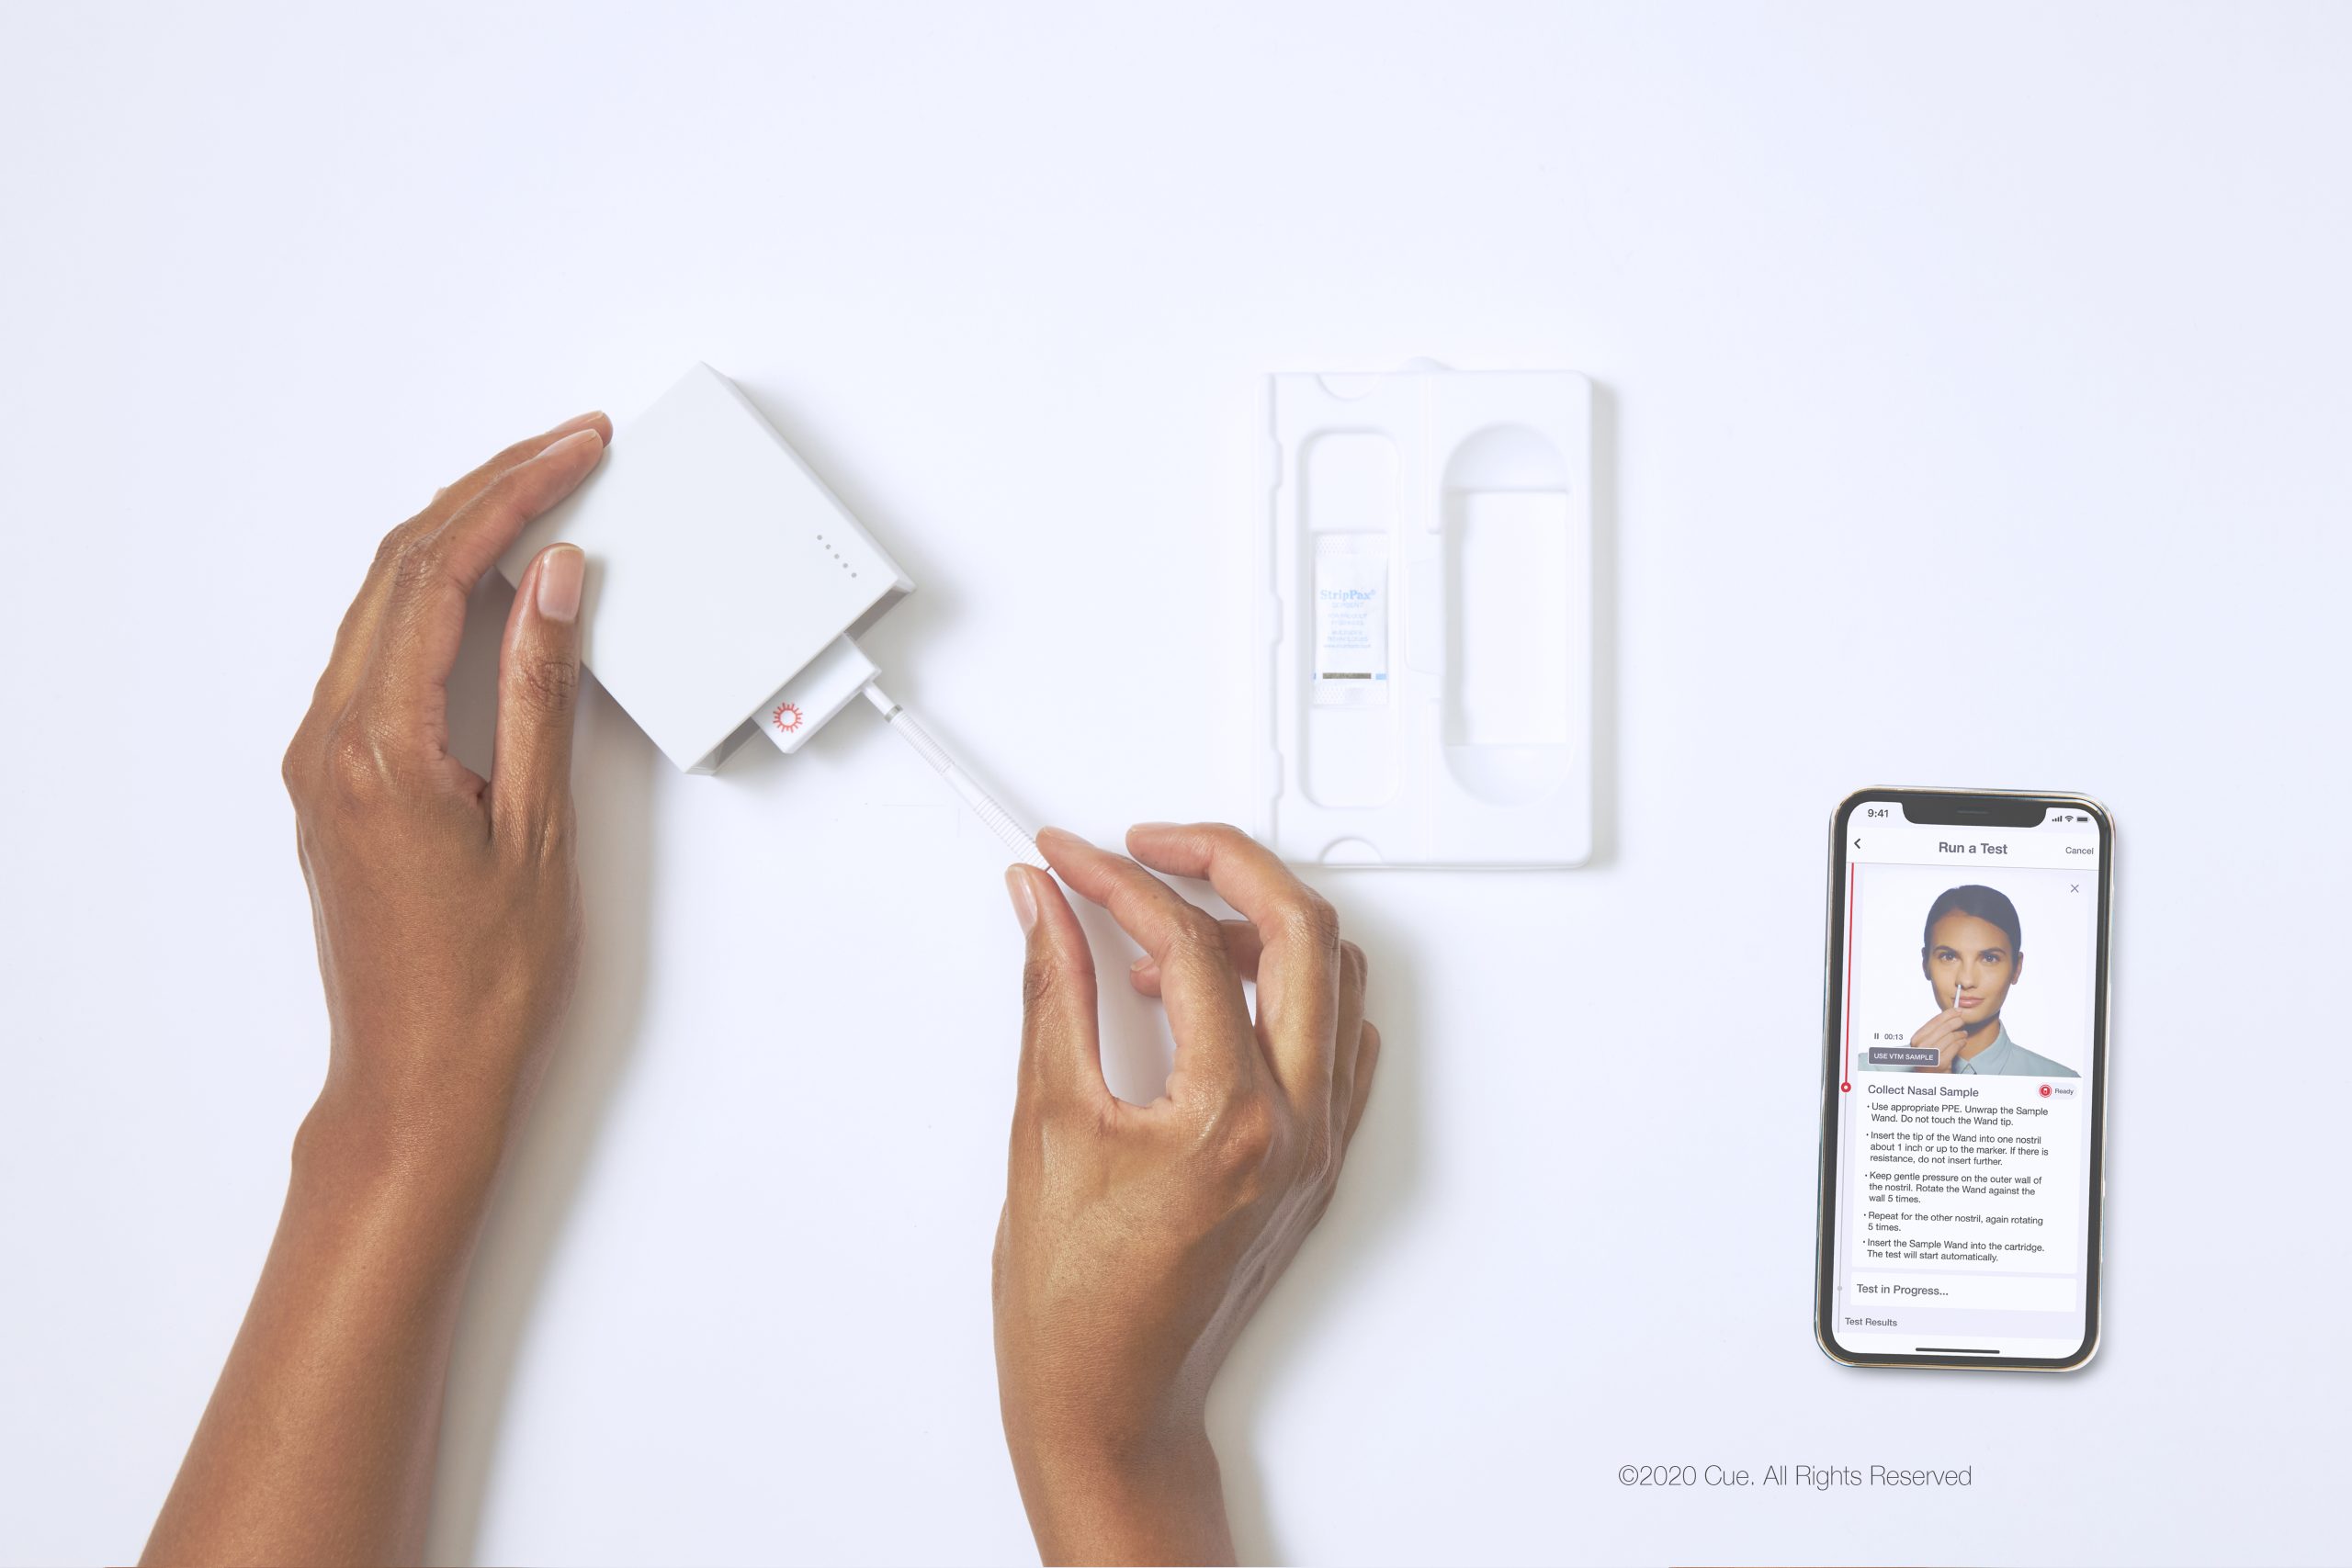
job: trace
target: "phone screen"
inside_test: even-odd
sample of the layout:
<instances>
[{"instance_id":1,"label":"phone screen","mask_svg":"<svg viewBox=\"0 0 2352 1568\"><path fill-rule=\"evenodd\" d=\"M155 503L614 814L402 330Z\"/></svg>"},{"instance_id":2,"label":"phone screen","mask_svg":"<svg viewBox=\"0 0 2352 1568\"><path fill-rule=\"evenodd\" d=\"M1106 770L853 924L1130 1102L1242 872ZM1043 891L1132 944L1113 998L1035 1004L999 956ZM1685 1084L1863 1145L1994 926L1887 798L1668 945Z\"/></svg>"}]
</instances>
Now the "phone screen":
<instances>
[{"instance_id":1,"label":"phone screen","mask_svg":"<svg viewBox=\"0 0 2352 1568\"><path fill-rule=\"evenodd\" d=\"M1889 791L1849 799L1834 826L1817 1333L1830 1355L1852 1362L2060 1368L2086 1361L2096 1343L2110 826L2095 804L2078 798Z\"/></svg>"}]
</instances>

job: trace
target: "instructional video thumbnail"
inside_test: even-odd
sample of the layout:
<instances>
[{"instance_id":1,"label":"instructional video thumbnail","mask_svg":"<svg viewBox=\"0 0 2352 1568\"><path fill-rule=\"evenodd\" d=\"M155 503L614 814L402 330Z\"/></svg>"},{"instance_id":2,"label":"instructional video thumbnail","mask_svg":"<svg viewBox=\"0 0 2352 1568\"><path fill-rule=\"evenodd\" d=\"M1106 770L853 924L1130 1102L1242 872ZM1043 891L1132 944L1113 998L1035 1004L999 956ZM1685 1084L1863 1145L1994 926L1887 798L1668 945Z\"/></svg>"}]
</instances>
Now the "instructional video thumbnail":
<instances>
[{"instance_id":1,"label":"instructional video thumbnail","mask_svg":"<svg viewBox=\"0 0 2352 1568\"><path fill-rule=\"evenodd\" d=\"M1864 865L1858 870L1851 917L1854 934L1853 1071L2074 1078L2088 1066L2095 905L2084 874L2067 870L2017 870L1992 876L1946 866Z\"/></svg>"}]
</instances>

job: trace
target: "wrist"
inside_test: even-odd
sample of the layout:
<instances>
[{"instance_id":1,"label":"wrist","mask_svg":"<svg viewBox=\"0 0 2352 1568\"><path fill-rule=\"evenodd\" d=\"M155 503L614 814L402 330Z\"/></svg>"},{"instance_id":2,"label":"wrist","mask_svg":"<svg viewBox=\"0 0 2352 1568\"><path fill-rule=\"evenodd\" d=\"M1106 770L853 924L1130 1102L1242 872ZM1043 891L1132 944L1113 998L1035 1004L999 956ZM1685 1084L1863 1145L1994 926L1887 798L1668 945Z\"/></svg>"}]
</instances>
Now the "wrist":
<instances>
[{"instance_id":1,"label":"wrist","mask_svg":"<svg viewBox=\"0 0 2352 1568\"><path fill-rule=\"evenodd\" d=\"M495 1125L471 1127L347 1091L331 1074L329 1082L296 1132L292 1153L292 1190L341 1203L432 1213L444 1219L485 1208L503 1154L505 1136Z\"/></svg>"},{"instance_id":2,"label":"wrist","mask_svg":"<svg viewBox=\"0 0 2352 1568\"><path fill-rule=\"evenodd\" d=\"M263 1280L338 1303L333 1310L306 1309L322 1321L338 1324L337 1333L374 1343L406 1343L420 1331L438 1344L451 1330L488 1206L492 1175L464 1157L439 1157L422 1141L403 1140L394 1126L352 1114L323 1095L295 1134L286 1201Z\"/></svg>"},{"instance_id":3,"label":"wrist","mask_svg":"<svg viewBox=\"0 0 2352 1568\"><path fill-rule=\"evenodd\" d=\"M1142 1438L1114 1439L1056 1432L1013 1442L1014 1469L1041 1555L1046 1562L1230 1562L1233 1553L1216 1457L1201 1419L1193 1416Z\"/></svg>"}]
</instances>

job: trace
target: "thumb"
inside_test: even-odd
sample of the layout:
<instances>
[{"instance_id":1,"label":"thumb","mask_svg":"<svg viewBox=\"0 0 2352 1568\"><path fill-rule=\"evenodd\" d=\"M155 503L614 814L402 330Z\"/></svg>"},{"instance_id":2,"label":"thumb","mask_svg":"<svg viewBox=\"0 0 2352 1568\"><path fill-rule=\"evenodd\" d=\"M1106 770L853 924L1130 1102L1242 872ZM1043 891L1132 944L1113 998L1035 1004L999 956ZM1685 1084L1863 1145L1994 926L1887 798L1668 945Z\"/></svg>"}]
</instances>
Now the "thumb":
<instances>
[{"instance_id":1,"label":"thumb","mask_svg":"<svg viewBox=\"0 0 2352 1568\"><path fill-rule=\"evenodd\" d=\"M491 786L493 830L535 833L568 818L572 728L580 677L581 615L586 562L578 546L558 543L538 553L526 572L515 597L502 646L494 761Z\"/></svg>"},{"instance_id":2,"label":"thumb","mask_svg":"<svg viewBox=\"0 0 2352 1568\"><path fill-rule=\"evenodd\" d=\"M1091 1103L1111 1099L1100 1066L1096 979L1088 942L1064 894L1050 874L1016 863L1006 871L1008 891L1026 941L1023 994L1023 1022L1017 1111Z\"/></svg>"}]
</instances>

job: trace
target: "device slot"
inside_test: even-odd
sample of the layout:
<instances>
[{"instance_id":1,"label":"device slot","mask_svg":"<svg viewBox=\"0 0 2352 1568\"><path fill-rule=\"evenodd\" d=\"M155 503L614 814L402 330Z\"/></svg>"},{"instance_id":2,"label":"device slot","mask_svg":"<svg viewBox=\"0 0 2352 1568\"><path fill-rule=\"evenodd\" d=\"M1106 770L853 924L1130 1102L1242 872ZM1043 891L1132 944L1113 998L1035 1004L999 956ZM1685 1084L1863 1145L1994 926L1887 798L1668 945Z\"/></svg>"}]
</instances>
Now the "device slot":
<instances>
[{"instance_id":1,"label":"device slot","mask_svg":"<svg viewBox=\"0 0 2352 1568\"><path fill-rule=\"evenodd\" d=\"M1399 462L1396 442L1383 431L1351 430L1317 434L1300 450L1299 529L1291 544L1296 592L1291 608L1296 652L1290 673L1297 693L1303 786L1309 799L1319 807L1371 808L1392 799L1398 786L1398 698L1395 675L1399 647L1395 541L1398 512Z\"/></svg>"},{"instance_id":2,"label":"device slot","mask_svg":"<svg viewBox=\"0 0 2352 1568\"><path fill-rule=\"evenodd\" d=\"M1520 804L1545 797L1568 778L1577 716L1574 682L1589 677L1575 642L1577 625L1569 608L1583 598L1565 464L1550 441L1525 427L1503 426L1483 430L1460 445L1447 465L1444 495L1445 649L1442 742L1448 770L1457 786L1493 804Z\"/></svg>"}]
</instances>

